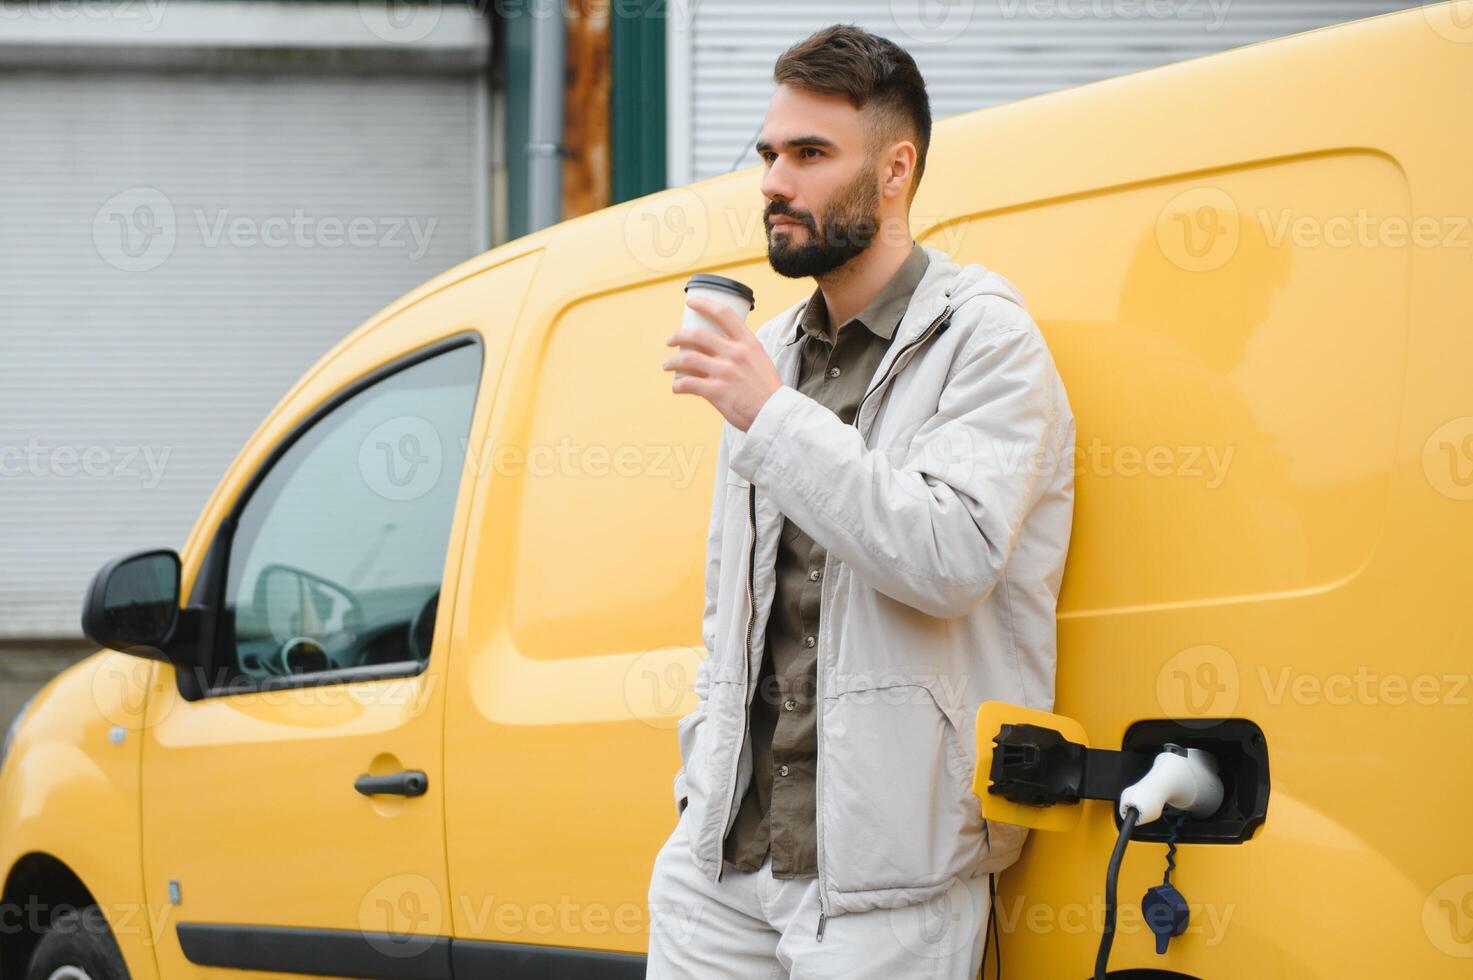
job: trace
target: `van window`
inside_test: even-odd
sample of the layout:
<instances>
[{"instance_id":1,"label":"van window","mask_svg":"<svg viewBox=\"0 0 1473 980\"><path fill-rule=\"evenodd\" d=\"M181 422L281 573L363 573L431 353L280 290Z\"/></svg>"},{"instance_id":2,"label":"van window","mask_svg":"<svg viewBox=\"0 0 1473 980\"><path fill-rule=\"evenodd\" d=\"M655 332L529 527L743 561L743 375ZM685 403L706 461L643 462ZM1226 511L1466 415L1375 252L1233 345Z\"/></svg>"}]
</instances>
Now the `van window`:
<instances>
[{"instance_id":1,"label":"van window","mask_svg":"<svg viewBox=\"0 0 1473 980\"><path fill-rule=\"evenodd\" d=\"M278 459L244 506L231 547L225 590L225 633L235 641L224 651L222 665L254 679L426 660L481 365L480 347L470 344L411 365L351 396L303 433Z\"/></svg>"}]
</instances>

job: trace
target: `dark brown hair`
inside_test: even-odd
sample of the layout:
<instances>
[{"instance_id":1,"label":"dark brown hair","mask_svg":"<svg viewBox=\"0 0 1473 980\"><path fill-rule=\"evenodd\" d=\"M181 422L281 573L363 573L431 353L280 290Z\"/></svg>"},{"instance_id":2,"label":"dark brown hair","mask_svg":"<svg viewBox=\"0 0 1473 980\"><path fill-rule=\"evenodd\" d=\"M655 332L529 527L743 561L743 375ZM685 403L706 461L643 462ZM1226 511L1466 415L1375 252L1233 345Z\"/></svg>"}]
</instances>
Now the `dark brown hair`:
<instances>
[{"instance_id":1,"label":"dark brown hair","mask_svg":"<svg viewBox=\"0 0 1473 980\"><path fill-rule=\"evenodd\" d=\"M843 96L866 117L867 150L872 154L894 140L909 138L916 145L916 163L907 202L913 197L923 175L931 133L931 112L924 80L910 54L890 40L852 24L836 24L820 30L790 47L776 60L773 81L816 93Z\"/></svg>"}]
</instances>

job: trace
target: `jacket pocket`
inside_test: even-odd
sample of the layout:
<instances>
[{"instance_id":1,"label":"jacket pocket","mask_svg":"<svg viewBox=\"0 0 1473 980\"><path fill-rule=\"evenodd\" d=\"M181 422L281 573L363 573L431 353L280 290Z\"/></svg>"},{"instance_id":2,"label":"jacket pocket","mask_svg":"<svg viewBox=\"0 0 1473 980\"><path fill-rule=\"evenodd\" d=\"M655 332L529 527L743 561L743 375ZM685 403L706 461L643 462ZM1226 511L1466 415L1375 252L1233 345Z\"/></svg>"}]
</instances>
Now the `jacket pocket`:
<instances>
[{"instance_id":1,"label":"jacket pocket","mask_svg":"<svg viewBox=\"0 0 1473 980\"><path fill-rule=\"evenodd\" d=\"M711 681L738 682L745 678L746 660L743 654L748 615L747 602L747 575L748 551L751 540L749 529L749 498L751 484L728 468L722 476L725 483L720 521L721 549L714 648L708 670Z\"/></svg>"},{"instance_id":2,"label":"jacket pocket","mask_svg":"<svg viewBox=\"0 0 1473 980\"><path fill-rule=\"evenodd\" d=\"M727 753L734 739L733 728L741 723L738 706L743 703L742 684L713 679L708 687L705 714L698 718L692 712L678 722L678 736L685 761L683 783L686 801L684 814L694 847L712 848L712 836L721 830L712 824L725 818L726 791L733 775ZM715 809L724 809L717 815Z\"/></svg>"},{"instance_id":3,"label":"jacket pocket","mask_svg":"<svg viewBox=\"0 0 1473 980\"><path fill-rule=\"evenodd\" d=\"M678 720L677 727L678 743L682 766L676 777L674 788L678 815L682 813L688 802L688 775L689 763L694 758L698 732L705 717L706 705L699 710L692 710Z\"/></svg>"},{"instance_id":4,"label":"jacket pocket","mask_svg":"<svg viewBox=\"0 0 1473 980\"><path fill-rule=\"evenodd\" d=\"M713 692L721 685L714 684L708 690L706 703L703 710L691 712L681 718L677 725L678 744L681 756L684 761L682 771L686 805L698 800L704 801L709 783L709 765L705 755L701 733L711 712Z\"/></svg>"},{"instance_id":5,"label":"jacket pocket","mask_svg":"<svg viewBox=\"0 0 1473 980\"><path fill-rule=\"evenodd\" d=\"M982 842L982 822L959 732L928 686L911 682L843 691L825 699L823 784L820 790L826 867L834 888L842 892L926 887L954 875L965 875Z\"/></svg>"}]
</instances>

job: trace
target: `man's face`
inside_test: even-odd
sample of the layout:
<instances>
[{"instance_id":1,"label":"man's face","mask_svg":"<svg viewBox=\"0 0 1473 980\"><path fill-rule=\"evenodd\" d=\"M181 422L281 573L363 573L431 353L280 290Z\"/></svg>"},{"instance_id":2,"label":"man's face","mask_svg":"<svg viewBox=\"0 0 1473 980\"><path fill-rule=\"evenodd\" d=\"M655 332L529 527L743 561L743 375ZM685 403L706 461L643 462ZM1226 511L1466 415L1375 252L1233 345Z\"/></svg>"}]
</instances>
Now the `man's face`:
<instances>
[{"instance_id":1,"label":"man's face","mask_svg":"<svg viewBox=\"0 0 1473 980\"><path fill-rule=\"evenodd\" d=\"M781 84L772 98L756 148L766 165L761 189L767 202L764 213L769 263L779 274L792 278L819 276L836 269L869 247L880 228L880 200L877 170L866 152L862 116L843 97L813 94Z\"/></svg>"}]
</instances>

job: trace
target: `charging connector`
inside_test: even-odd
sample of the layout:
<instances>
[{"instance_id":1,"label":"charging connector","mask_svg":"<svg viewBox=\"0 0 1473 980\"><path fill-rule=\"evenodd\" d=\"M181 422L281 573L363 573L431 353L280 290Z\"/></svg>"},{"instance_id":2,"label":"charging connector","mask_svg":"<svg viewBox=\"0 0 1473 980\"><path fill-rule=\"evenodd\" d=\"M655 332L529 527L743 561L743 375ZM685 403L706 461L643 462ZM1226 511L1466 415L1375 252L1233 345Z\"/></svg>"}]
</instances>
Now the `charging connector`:
<instances>
[{"instance_id":1,"label":"charging connector","mask_svg":"<svg viewBox=\"0 0 1473 980\"><path fill-rule=\"evenodd\" d=\"M1207 752L1167 742L1156 757L1146 775L1120 793L1119 812L1123 822L1107 870L1105 889L1105 919L1095 965L1094 980L1105 980L1115 929L1118 875L1125 848L1135 827L1158 820L1167 806L1200 819L1210 816L1221 806L1224 795L1217 760Z\"/></svg>"},{"instance_id":2,"label":"charging connector","mask_svg":"<svg viewBox=\"0 0 1473 980\"><path fill-rule=\"evenodd\" d=\"M1223 800L1223 785L1215 758L1204 750L1167 743L1156 757L1146 775L1123 791L1118 805L1122 819L1128 809L1135 809L1139 815L1137 824L1148 824L1160 818L1166 805L1194 817L1205 818L1216 812Z\"/></svg>"}]
</instances>

